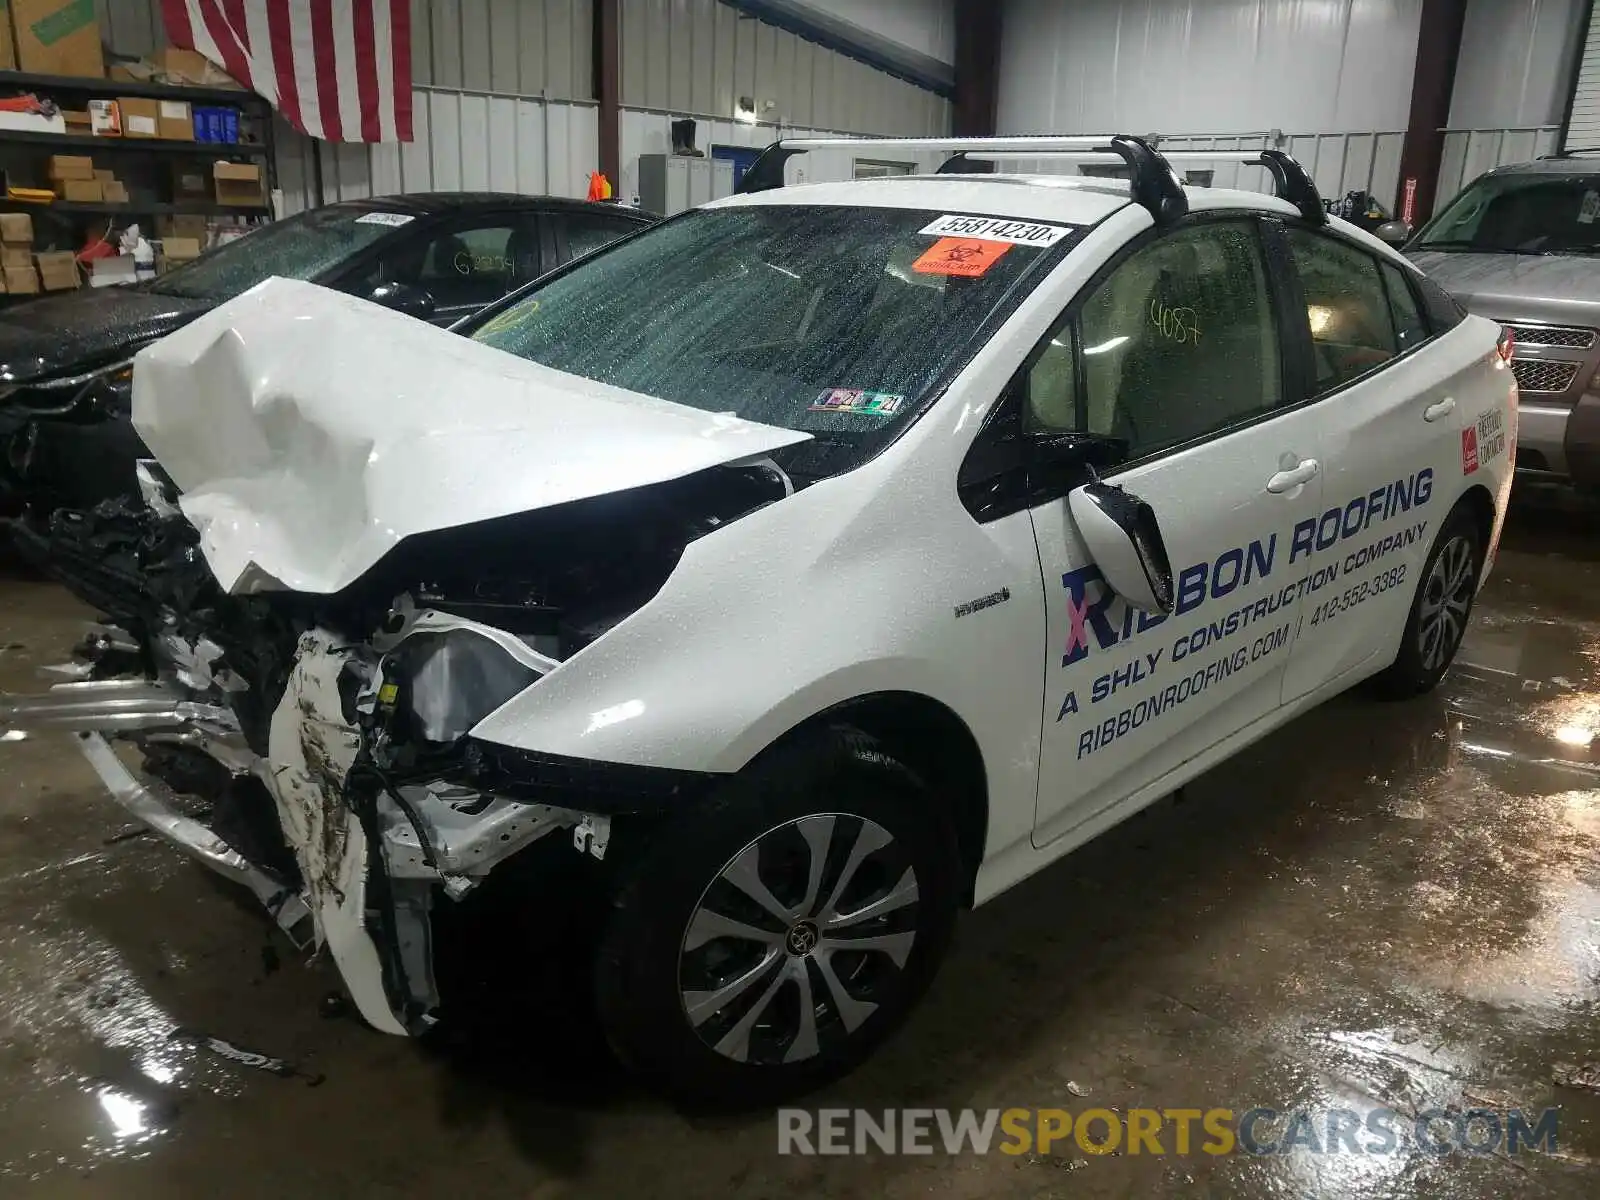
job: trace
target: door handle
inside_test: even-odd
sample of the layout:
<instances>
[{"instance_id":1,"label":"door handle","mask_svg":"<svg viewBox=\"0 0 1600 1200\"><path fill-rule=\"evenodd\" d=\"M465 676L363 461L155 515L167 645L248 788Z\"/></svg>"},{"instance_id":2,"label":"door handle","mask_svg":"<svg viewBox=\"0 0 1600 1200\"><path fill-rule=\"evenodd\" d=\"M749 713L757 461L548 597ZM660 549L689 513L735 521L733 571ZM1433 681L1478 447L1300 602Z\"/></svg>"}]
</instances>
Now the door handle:
<instances>
[{"instance_id":1,"label":"door handle","mask_svg":"<svg viewBox=\"0 0 1600 1200\"><path fill-rule=\"evenodd\" d=\"M1453 397L1445 397L1445 398L1425 408L1423 415L1424 420L1431 423L1439 420L1453 413L1456 407L1456 403Z\"/></svg>"},{"instance_id":2,"label":"door handle","mask_svg":"<svg viewBox=\"0 0 1600 1200\"><path fill-rule=\"evenodd\" d=\"M1321 465L1314 459L1305 459L1291 469L1280 471L1271 476L1267 484L1267 492L1275 494L1287 493L1308 482L1318 474Z\"/></svg>"}]
</instances>

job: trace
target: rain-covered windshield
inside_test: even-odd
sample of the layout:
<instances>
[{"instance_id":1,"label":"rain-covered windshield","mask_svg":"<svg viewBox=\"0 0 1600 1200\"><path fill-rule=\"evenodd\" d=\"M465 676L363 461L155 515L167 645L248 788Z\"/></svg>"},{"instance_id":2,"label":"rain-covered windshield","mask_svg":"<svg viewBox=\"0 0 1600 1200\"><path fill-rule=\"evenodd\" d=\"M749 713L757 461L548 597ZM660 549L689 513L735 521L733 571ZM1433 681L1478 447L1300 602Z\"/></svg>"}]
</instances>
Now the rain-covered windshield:
<instances>
[{"instance_id":1,"label":"rain-covered windshield","mask_svg":"<svg viewBox=\"0 0 1600 1200\"><path fill-rule=\"evenodd\" d=\"M535 289L528 297L464 330L477 340L565 372L691 406L818 435L807 469L825 475L862 459L915 414L919 401L958 359L986 319L1013 306L1040 277L1039 265L1076 237L1076 227L898 209L821 206L755 206L696 211L618 245Z\"/></svg>"},{"instance_id":2,"label":"rain-covered windshield","mask_svg":"<svg viewBox=\"0 0 1600 1200\"><path fill-rule=\"evenodd\" d=\"M408 214L375 211L361 207L329 206L270 223L211 251L191 263L168 272L150 286L152 291L198 299L227 300L272 276L311 280L389 235L412 219Z\"/></svg>"},{"instance_id":3,"label":"rain-covered windshield","mask_svg":"<svg viewBox=\"0 0 1600 1200\"><path fill-rule=\"evenodd\" d=\"M1600 174L1564 174L1537 172L1516 172L1482 176L1466 188L1419 234L1413 249L1534 254L1593 253L1600 249Z\"/></svg>"}]
</instances>

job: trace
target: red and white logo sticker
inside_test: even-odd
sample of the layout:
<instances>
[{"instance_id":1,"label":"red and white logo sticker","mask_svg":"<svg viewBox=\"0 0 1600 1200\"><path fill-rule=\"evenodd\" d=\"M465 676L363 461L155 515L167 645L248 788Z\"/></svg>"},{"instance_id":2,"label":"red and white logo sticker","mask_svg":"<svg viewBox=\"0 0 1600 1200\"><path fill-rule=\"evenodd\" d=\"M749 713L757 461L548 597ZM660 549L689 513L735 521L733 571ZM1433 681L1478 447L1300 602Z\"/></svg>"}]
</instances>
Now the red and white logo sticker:
<instances>
[{"instance_id":1,"label":"red and white logo sticker","mask_svg":"<svg viewBox=\"0 0 1600 1200\"><path fill-rule=\"evenodd\" d=\"M1470 427L1462 430L1462 466L1464 475L1474 474L1479 468L1478 443L1476 428Z\"/></svg>"}]
</instances>

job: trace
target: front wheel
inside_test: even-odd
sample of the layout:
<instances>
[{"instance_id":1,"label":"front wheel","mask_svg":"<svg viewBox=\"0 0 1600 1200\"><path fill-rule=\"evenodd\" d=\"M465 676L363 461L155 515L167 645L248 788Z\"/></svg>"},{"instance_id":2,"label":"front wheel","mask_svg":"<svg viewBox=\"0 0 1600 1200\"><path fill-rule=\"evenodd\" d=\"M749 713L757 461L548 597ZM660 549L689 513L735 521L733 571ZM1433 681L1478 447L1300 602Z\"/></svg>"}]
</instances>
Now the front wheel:
<instances>
[{"instance_id":1,"label":"front wheel","mask_svg":"<svg viewBox=\"0 0 1600 1200\"><path fill-rule=\"evenodd\" d=\"M632 868L617 894L596 962L597 1005L609 1039L621 1057L679 1100L728 1108L774 1103L849 1072L898 1026L928 985L946 948L958 902L959 858L950 828L928 786L859 731L835 727L805 734L729 780L705 808L673 823Z\"/></svg>"},{"instance_id":2,"label":"front wheel","mask_svg":"<svg viewBox=\"0 0 1600 1200\"><path fill-rule=\"evenodd\" d=\"M1453 662L1465 633L1478 587L1483 553L1476 523L1471 513L1458 508L1447 520L1425 564L1396 660L1374 680L1381 694L1394 698L1406 698L1426 693L1437 686Z\"/></svg>"}]
</instances>

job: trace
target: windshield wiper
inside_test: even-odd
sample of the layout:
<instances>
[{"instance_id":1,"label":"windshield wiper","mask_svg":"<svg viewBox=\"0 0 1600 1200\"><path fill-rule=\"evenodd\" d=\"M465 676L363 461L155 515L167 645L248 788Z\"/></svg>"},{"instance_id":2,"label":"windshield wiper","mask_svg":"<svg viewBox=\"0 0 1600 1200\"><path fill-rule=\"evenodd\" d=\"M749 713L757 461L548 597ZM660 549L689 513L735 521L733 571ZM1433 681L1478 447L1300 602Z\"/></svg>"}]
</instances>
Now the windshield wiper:
<instances>
[{"instance_id":1,"label":"windshield wiper","mask_svg":"<svg viewBox=\"0 0 1600 1200\"><path fill-rule=\"evenodd\" d=\"M1464 239L1453 239L1421 242L1416 245L1416 250L1444 250L1457 249L1483 253L1513 254L1526 253L1542 253L1538 251L1523 251L1508 247L1480 244Z\"/></svg>"}]
</instances>

